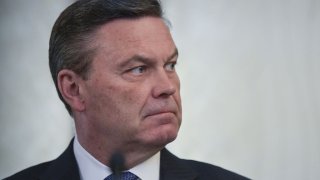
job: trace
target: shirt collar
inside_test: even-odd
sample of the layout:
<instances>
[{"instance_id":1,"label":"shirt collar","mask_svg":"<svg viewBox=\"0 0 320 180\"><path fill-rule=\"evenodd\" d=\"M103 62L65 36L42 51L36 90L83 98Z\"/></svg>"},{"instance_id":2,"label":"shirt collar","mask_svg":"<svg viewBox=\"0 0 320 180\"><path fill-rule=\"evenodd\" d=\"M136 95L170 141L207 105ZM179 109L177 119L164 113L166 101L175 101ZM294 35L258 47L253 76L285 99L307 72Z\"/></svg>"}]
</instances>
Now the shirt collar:
<instances>
[{"instance_id":1,"label":"shirt collar","mask_svg":"<svg viewBox=\"0 0 320 180\"><path fill-rule=\"evenodd\" d=\"M102 180L108 176L112 173L111 169L107 166L103 164L96 159L88 152L82 147L78 140L76 135L73 145L75 157L78 165L79 166L80 176L81 180L90 180L94 179L98 180ZM129 170L127 170L131 172L138 176L140 179L145 180L159 180L160 162L160 151L153 156L145 161Z\"/></svg>"},{"instance_id":2,"label":"shirt collar","mask_svg":"<svg viewBox=\"0 0 320 180\"><path fill-rule=\"evenodd\" d=\"M145 180L159 180L160 166L160 151L153 156L142 163L136 166L129 170L131 172L138 176L140 179Z\"/></svg>"},{"instance_id":3,"label":"shirt collar","mask_svg":"<svg viewBox=\"0 0 320 180\"><path fill-rule=\"evenodd\" d=\"M112 172L110 168L100 162L96 159L88 152L81 146L76 135L74 142L73 147L74 145L74 151L75 157L79 167L80 175L80 179L83 180L90 180L94 179L98 180L102 180L111 174L112 174Z\"/></svg>"}]
</instances>

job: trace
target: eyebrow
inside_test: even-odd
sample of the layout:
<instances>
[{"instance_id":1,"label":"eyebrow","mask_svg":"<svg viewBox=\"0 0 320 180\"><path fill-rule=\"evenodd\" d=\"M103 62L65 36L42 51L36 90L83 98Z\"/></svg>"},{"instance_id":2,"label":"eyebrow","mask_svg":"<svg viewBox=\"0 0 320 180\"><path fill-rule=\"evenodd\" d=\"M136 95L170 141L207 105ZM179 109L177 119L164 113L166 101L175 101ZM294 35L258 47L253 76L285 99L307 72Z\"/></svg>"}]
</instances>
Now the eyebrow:
<instances>
[{"instance_id":1,"label":"eyebrow","mask_svg":"<svg viewBox=\"0 0 320 180\"><path fill-rule=\"evenodd\" d=\"M153 64L153 61L149 61L152 59L147 57L146 57L142 55L135 55L131 57L123 62L121 62L119 67L121 68L126 67L129 63L134 62L139 62L147 64ZM178 54L178 50L176 47L174 51L170 56L169 55L165 62L167 62L177 57L179 53Z\"/></svg>"}]
</instances>

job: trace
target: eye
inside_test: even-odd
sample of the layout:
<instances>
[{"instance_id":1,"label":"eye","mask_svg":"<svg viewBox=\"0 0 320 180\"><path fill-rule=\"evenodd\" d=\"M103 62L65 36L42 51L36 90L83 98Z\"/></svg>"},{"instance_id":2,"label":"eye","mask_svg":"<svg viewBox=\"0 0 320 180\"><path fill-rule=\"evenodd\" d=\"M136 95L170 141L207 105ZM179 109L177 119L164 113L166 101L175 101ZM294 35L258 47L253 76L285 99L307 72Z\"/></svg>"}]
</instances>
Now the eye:
<instances>
[{"instance_id":1,"label":"eye","mask_svg":"<svg viewBox=\"0 0 320 180\"><path fill-rule=\"evenodd\" d=\"M134 75L139 75L143 74L146 70L146 67L144 66L140 66L133 68L128 71Z\"/></svg>"},{"instance_id":2,"label":"eye","mask_svg":"<svg viewBox=\"0 0 320 180\"><path fill-rule=\"evenodd\" d=\"M165 66L165 69L168 71L175 71L176 62L169 62L171 63L167 63Z\"/></svg>"}]
</instances>

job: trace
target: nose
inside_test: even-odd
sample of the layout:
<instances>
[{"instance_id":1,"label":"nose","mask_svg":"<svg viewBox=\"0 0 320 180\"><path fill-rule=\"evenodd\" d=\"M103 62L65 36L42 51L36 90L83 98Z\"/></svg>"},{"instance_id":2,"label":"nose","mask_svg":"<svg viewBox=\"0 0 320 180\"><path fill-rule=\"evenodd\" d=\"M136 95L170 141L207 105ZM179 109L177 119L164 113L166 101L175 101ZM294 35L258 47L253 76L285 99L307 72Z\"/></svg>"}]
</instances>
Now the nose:
<instances>
[{"instance_id":1,"label":"nose","mask_svg":"<svg viewBox=\"0 0 320 180\"><path fill-rule=\"evenodd\" d=\"M174 77L169 75L165 72L161 73L159 73L154 80L154 85L152 93L155 99L156 98L164 98L168 97L172 95L176 92L179 85L179 82L178 77L174 76Z\"/></svg>"}]
</instances>

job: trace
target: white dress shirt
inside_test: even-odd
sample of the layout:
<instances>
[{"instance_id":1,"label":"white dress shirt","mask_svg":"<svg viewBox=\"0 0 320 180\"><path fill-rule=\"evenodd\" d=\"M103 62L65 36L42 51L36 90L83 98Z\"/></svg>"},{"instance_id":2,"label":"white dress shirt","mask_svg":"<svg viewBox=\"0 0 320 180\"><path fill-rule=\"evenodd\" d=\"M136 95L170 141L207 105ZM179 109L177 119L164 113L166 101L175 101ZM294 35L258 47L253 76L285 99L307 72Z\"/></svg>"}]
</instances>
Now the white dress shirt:
<instances>
[{"instance_id":1,"label":"white dress shirt","mask_svg":"<svg viewBox=\"0 0 320 180\"><path fill-rule=\"evenodd\" d=\"M88 152L81 146L76 136L73 144L75 157L79 168L80 174L80 179L83 180L103 180L108 176L112 174L112 173L111 169L107 166L103 164L96 159ZM160 162L160 152L159 152L153 156L142 163L128 170L129 171L137 176L142 180L159 180Z\"/></svg>"}]
</instances>

